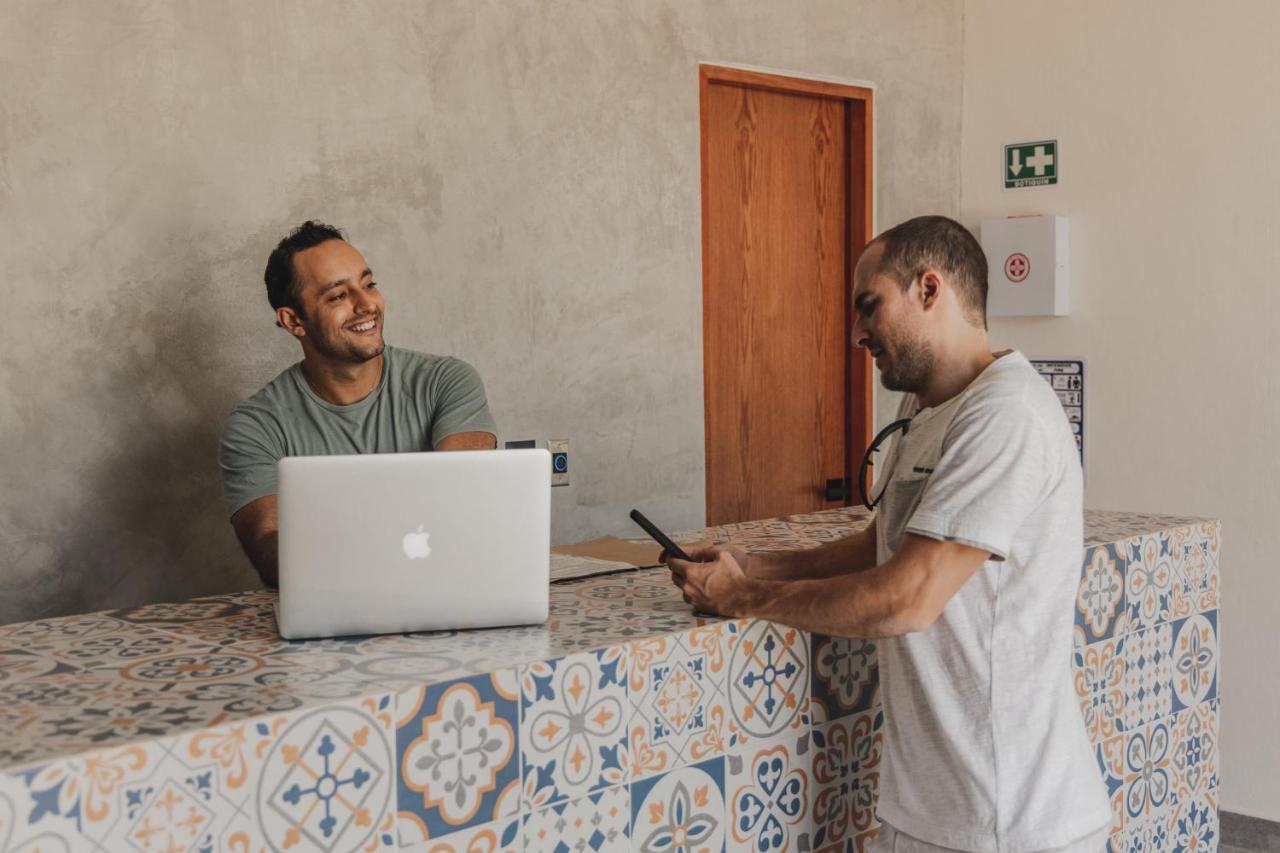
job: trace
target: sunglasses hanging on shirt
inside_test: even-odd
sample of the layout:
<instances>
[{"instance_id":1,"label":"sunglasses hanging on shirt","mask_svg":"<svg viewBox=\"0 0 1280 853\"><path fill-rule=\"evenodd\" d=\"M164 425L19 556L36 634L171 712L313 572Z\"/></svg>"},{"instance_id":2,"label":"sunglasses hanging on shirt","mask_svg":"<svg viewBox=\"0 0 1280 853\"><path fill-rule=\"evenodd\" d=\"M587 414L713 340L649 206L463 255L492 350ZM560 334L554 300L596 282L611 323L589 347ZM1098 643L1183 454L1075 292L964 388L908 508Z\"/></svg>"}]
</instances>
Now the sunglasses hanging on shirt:
<instances>
[{"instance_id":1,"label":"sunglasses hanging on shirt","mask_svg":"<svg viewBox=\"0 0 1280 853\"><path fill-rule=\"evenodd\" d=\"M874 499L869 498L867 477L868 471L874 463L874 454L878 452L882 444L886 441L895 433L900 430L906 435L912 419L905 418L893 422L880 431L875 437L864 455L861 465L858 480L858 485L861 498L864 505L868 510L873 510L880 501L888 484L886 482Z\"/></svg>"}]
</instances>

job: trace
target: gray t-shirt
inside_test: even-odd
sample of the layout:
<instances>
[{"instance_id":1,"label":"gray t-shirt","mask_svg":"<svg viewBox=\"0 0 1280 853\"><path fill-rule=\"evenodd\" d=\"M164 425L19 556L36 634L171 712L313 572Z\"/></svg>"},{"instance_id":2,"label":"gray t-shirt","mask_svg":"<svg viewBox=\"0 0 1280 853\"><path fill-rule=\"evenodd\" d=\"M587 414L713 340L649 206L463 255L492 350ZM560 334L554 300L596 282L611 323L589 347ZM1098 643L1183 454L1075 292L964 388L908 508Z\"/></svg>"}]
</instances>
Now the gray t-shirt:
<instances>
[{"instance_id":1,"label":"gray t-shirt","mask_svg":"<svg viewBox=\"0 0 1280 853\"><path fill-rule=\"evenodd\" d=\"M914 395L905 399L899 416L913 419L888 456L889 480L877 516L878 561L888 560L906 533L978 547L992 555L948 603L939 619L925 631L880 641L881 688L885 712L884 753L878 809L881 819L919 840L957 850L1017 853L1060 847L1109 825L1112 815L1101 774L1095 762L1072 681L1073 615L1083 551L1082 475L1073 436L1055 394L1022 354L1013 352L998 358L958 396L934 408L921 410Z\"/></svg>"},{"instance_id":2,"label":"gray t-shirt","mask_svg":"<svg viewBox=\"0 0 1280 853\"><path fill-rule=\"evenodd\" d=\"M229 516L254 500L277 492L277 462L285 456L328 455L430 451L448 435L474 431L496 433L496 426L488 408L482 381L475 369L458 358L419 353L387 346L384 351L383 370L379 385L367 398L345 407L323 400L310 388L302 372L300 362L288 368L257 393L235 407L224 428L220 450L226 508Z\"/></svg>"}]
</instances>

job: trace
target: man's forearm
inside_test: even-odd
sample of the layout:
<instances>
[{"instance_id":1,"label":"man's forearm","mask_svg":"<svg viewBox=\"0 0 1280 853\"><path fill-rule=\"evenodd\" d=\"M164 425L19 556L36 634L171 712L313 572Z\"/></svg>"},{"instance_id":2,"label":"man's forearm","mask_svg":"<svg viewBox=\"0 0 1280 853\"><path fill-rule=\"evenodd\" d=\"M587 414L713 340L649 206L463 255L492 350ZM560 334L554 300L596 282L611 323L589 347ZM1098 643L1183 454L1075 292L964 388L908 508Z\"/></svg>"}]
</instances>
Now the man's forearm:
<instances>
[{"instance_id":1,"label":"man's forearm","mask_svg":"<svg viewBox=\"0 0 1280 853\"><path fill-rule=\"evenodd\" d=\"M257 571L263 583L272 588L278 587L278 530L273 530L258 536L254 541L242 543L246 554Z\"/></svg>"},{"instance_id":2,"label":"man's forearm","mask_svg":"<svg viewBox=\"0 0 1280 853\"><path fill-rule=\"evenodd\" d=\"M917 605L918 597L912 585L890 580L887 566L876 566L863 571L828 578L787 581L751 580L744 609L749 616L782 623L816 633L840 636L867 638L898 636L921 628Z\"/></svg>"},{"instance_id":3,"label":"man's forearm","mask_svg":"<svg viewBox=\"0 0 1280 853\"><path fill-rule=\"evenodd\" d=\"M851 536L802 551L776 552L756 552L751 559L751 576L760 580L786 581L829 578L866 571L876 565L876 551L875 528L873 523Z\"/></svg>"},{"instance_id":4,"label":"man's forearm","mask_svg":"<svg viewBox=\"0 0 1280 853\"><path fill-rule=\"evenodd\" d=\"M442 439L433 449L437 451L482 450L496 449L497 443L496 437L493 433L473 431L452 434Z\"/></svg>"},{"instance_id":5,"label":"man's forearm","mask_svg":"<svg viewBox=\"0 0 1280 853\"><path fill-rule=\"evenodd\" d=\"M264 583L271 587L278 586L278 499L274 493L256 499L237 510L231 517L231 524L244 552L257 571Z\"/></svg>"}]
</instances>

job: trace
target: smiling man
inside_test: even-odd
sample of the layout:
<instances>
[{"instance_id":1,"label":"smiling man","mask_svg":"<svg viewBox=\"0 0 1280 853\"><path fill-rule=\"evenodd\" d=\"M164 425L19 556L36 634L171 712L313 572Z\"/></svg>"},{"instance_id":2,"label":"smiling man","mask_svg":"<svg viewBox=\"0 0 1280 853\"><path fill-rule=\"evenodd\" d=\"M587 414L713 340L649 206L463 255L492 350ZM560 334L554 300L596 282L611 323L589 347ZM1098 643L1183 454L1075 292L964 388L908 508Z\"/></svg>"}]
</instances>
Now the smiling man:
<instances>
[{"instance_id":1,"label":"smiling man","mask_svg":"<svg viewBox=\"0 0 1280 853\"><path fill-rule=\"evenodd\" d=\"M385 302L368 263L337 228L308 220L283 239L269 257L264 277L268 299L276 314L277 325L298 339L304 358L236 407L225 425L220 451L226 507L239 541L264 582L273 587L277 581L277 462L287 456L491 449L496 446L496 429L478 372L458 358L418 353L385 345L383 334Z\"/></svg>"},{"instance_id":2,"label":"smiling man","mask_svg":"<svg viewBox=\"0 0 1280 853\"><path fill-rule=\"evenodd\" d=\"M987 265L980 246L964 227L945 217L921 217L894 227L870 243L855 270L853 343L870 349L886 388L907 392L898 417L911 421L890 452L882 500L869 527L852 537L810 551L751 555L727 546L694 549L694 562L669 560L675 582L698 610L763 618L834 636L877 638L885 722L878 814L883 824L874 851L1102 851L1112 814L1088 740L1071 675L1072 626L1083 544L1082 475L1073 438L1057 397L1020 352L991 353L986 328Z\"/></svg>"}]
</instances>

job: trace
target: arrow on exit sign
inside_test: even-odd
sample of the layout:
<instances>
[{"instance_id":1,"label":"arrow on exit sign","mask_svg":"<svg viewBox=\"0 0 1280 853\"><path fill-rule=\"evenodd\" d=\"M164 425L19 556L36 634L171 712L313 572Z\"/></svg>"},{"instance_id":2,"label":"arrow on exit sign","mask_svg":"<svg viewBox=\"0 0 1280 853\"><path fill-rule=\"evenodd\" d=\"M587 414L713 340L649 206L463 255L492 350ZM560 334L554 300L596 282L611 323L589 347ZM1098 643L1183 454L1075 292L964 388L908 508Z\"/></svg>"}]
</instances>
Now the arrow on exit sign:
<instances>
[{"instance_id":1,"label":"arrow on exit sign","mask_svg":"<svg viewBox=\"0 0 1280 853\"><path fill-rule=\"evenodd\" d=\"M1004 189L1014 189L1054 185L1058 183L1058 152L1056 140L1041 141L1008 145L1004 146Z\"/></svg>"}]
</instances>

